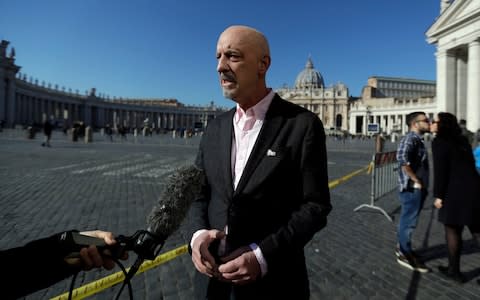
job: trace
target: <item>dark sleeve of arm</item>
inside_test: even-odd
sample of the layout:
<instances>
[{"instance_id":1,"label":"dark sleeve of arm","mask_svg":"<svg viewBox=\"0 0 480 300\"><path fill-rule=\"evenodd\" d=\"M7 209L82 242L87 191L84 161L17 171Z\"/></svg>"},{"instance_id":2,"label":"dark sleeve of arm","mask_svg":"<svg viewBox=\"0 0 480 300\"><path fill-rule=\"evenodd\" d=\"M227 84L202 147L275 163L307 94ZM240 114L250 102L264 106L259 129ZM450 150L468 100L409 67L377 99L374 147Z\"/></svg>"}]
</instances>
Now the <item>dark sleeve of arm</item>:
<instances>
[{"instance_id":1,"label":"dark sleeve of arm","mask_svg":"<svg viewBox=\"0 0 480 300\"><path fill-rule=\"evenodd\" d=\"M72 267L64 262L64 258L65 254L59 246L59 234L54 236L30 242L24 246L0 251L0 260L2 267L2 271L0 277L0 281L3 287L1 292L3 299L15 299L29 294L47 287L75 273L78 269Z\"/></svg>"},{"instance_id":2,"label":"dark sleeve of arm","mask_svg":"<svg viewBox=\"0 0 480 300\"><path fill-rule=\"evenodd\" d=\"M325 137L323 126L316 117L309 125L307 129L302 143L300 165L302 180L303 199L299 209L293 212L290 219L287 224L278 231L264 239L259 245L265 257L270 268L276 263L280 263L289 255L288 253L301 251L307 242L310 241L314 234L327 225L327 216L332 209L328 185L328 175Z\"/></svg>"},{"instance_id":3,"label":"dark sleeve of arm","mask_svg":"<svg viewBox=\"0 0 480 300\"><path fill-rule=\"evenodd\" d=\"M195 199L192 203L190 207L187 220L188 220L187 225L187 237L191 238L193 234L197 231L201 229L209 229L208 218L208 200L210 196L210 191L208 187L208 180L205 175L205 180L202 185L202 192L199 198ZM195 163L196 166L204 171L203 156L203 145L205 140L205 136L201 141L200 145Z\"/></svg>"},{"instance_id":4,"label":"dark sleeve of arm","mask_svg":"<svg viewBox=\"0 0 480 300\"><path fill-rule=\"evenodd\" d=\"M433 164L434 178L434 182L433 193L435 198L439 198L445 201L445 196L447 188L448 183L449 169L449 158L447 145L441 141L435 139L432 143Z\"/></svg>"}]
</instances>

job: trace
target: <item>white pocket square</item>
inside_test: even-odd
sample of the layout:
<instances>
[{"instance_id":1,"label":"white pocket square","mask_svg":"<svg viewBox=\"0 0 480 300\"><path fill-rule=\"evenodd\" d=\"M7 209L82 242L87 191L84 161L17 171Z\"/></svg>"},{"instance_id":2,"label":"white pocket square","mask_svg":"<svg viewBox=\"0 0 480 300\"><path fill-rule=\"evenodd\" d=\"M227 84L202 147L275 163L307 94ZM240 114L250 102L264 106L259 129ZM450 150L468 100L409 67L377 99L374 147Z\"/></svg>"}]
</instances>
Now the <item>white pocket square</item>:
<instances>
[{"instance_id":1,"label":"white pocket square","mask_svg":"<svg viewBox=\"0 0 480 300\"><path fill-rule=\"evenodd\" d=\"M267 152L267 156L271 156L272 157L276 156L276 152L271 150L272 149L268 149Z\"/></svg>"}]
</instances>

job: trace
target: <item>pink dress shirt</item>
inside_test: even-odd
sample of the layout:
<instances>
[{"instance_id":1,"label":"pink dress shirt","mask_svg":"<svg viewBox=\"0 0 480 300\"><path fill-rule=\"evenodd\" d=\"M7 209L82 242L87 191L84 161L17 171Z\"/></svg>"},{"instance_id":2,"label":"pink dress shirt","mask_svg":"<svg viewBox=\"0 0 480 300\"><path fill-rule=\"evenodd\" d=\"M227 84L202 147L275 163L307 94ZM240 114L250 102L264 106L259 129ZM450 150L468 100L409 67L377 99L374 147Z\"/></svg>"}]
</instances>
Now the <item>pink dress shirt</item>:
<instances>
[{"instance_id":1,"label":"pink dress shirt","mask_svg":"<svg viewBox=\"0 0 480 300\"><path fill-rule=\"evenodd\" d=\"M269 93L259 102L254 106L244 111L237 103L237 109L233 119L234 136L232 140L231 166L233 186L235 190L239 182L249 157L255 144L264 122L265 116L276 92L270 89ZM254 253L260 265L262 276L267 273L267 264L261 250L257 244L253 243L249 245ZM225 239L220 242L219 248L220 256L225 250ZM196 237L206 230L202 229L194 233L191 242L191 246ZM228 235L228 227L227 225L224 232Z\"/></svg>"}]
</instances>

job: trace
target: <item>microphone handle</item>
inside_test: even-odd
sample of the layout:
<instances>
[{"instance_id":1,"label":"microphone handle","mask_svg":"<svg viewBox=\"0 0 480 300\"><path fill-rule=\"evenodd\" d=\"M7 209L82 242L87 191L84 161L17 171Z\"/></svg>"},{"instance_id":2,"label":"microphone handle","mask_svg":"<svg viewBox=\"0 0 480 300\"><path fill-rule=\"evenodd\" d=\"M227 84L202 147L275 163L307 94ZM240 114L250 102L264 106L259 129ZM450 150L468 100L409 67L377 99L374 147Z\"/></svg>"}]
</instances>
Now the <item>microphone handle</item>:
<instances>
[{"instance_id":1,"label":"microphone handle","mask_svg":"<svg viewBox=\"0 0 480 300\"><path fill-rule=\"evenodd\" d=\"M125 245L117 239L117 244L113 245L107 245L103 239L85 235L81 234L78 232L74 231L70 232L71 238L63 239L63 245L71 252L65 257L66 259L73 258L80 258L80 249L89 247L91 245L95 245L99 252L100 253L107 249L110 250L112 256L117 258L122 256L125 250Z\"/></svg>"},{"instance_id":2,"label":"microphone handle","mask_svg":"<svg viewBox=\"0 0 480 300\"><path fill-rule=\"evenodd\" d=\"M114 245L107 245L103 239L80 234L80 233L73 231L69 232L67 237L62 240L62 245L68 250L66 258L80 258L80 249L88 247L91 245L95 245L100 253L107 249L111 252L111 256L117 258L122 257L125 251L134 251L137 255L143 259L154 260L163 246L166 239L166 237L155 234L147 230L139 230L131 236L127 236L119 235L116 239L117 243Z\"/></svg>"}]
</instances>

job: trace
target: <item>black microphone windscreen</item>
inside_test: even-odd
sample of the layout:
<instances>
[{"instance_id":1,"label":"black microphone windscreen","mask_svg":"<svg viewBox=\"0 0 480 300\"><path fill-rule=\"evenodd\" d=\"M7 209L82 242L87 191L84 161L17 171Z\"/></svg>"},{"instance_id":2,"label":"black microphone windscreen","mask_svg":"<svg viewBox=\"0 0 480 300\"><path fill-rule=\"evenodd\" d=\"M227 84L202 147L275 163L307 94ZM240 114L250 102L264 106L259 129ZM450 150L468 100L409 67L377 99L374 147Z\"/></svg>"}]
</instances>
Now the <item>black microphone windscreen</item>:
<instances>
[{"instance_id":1,"label":"black microphone windscreen","mask_svg":"<svg viewBox=\"0 0 480 300\"><path fill-rule=\"evenodd\" d=\"M200 195L205 179L204 171L193 165L190 165L179 168L167 178L167 181L158 203L152 210L147 219L148 231L164 239L168 237L176 230L177 230L185 217L191 204Z\"/></svg>"}]
</instances>

